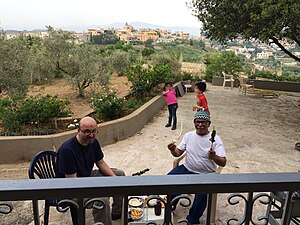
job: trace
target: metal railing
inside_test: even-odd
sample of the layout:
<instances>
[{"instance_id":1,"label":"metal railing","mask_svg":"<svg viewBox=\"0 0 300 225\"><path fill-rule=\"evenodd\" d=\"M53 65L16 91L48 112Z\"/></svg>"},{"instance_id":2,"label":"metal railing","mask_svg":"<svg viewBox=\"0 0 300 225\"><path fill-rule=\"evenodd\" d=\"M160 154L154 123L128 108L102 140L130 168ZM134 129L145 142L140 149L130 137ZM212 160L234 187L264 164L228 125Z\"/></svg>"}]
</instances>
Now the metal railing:
<instances>
[{"instance_id":1,"label":"metal railing","mask_svg":"<svg viewBox=\"0 0 300 225\"><path fill-rule=\"evenodd\" d=\"M78 219L80 225L85 225L85 209L88 205L84 203L84 198L90 198L120 196L124 196L124 224L128 224L128 196L159 195L167 195L165 206L164 224L168 225L172 223L171 195L178 194L190 194L204 192L208 193L208 199L206 225L210 225L210 214L212 198L212 193L232 193L228 198L229 204L234 205L239 203L238 199L245 202L244 217L240 219L236 218L228 218L226 224L259 224L253 221L252 214L255 201L258 201L263 204L269 204L272 198L264 192L287 191L286 208L283 214L281 224L287 225L289 218L288 214L292 192L300 188L300 173L265 173L263 174L225 174L219 175L215 174L195 175L157 176L127 177L103 177L64 179L22 180L4 180L0 181L0 204L5 204L10 209L11 205L7 202L12 201L31 200L36 203L37 200L52 199L77 199ZM267 211L257 219L262 224L268 224L268 218ZM38 218L35 218L35 225L39 224ZM246 196L238 193L248 193ZM10 213L11 210L6 210L5 213ZM264 196L264 200L260 199ZM32 212L36 215L36 212Z\"/></svg>"}]
</instances>

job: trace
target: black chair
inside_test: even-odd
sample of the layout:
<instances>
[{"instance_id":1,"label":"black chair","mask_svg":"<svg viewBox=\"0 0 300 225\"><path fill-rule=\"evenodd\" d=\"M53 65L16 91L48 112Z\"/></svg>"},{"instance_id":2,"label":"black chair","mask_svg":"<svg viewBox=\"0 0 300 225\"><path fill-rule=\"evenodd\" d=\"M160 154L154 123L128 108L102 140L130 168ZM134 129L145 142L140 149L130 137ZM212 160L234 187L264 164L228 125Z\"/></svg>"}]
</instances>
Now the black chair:
<instances>
[{"instance_id":1,"label":"black chair","mask_svg":"<svg viewBox=\"0 0 300 225\"><path fill-rule=\"evenodd\" d=\"M55 169L55 165L57 156L57 153L53 151L46 150L40 152L36 155L35 155L30 164L29 169L29 178L32 179L51 179L56 177ZM50 206L54 207L58 207L58 202L61 200L55 199L47 199L45 201L44 224L48 225L49 219L49 212ZM78 224L77 213L77 209L71 205L68 206L64 206L65 210L60 210L62 211L66 211L69 207L70 208L73 225L77 225ZM39 212L37 200L33 200L34 217L35 223L35 224L39 224Z\"/></svg>"},{"instance_id":2,"label":"black chair","mask_svg":"<svg viewBox=\"0 0 300 225\"><path fill-rule=\"evenodd\" d=\"M282 191L280 192L271 192L270 195L272 200L268 206L268 209L267 214L269 218L269 223L272 225L277 225L282 224L282 221L278 221L275 219L279 219L282 220L283 215L287 207L288 202L287 199L287 193ZM286 224L290 224L291 220L295 225L300 225L300 199L292 196L289 203L290 204L290 208L287 212ZM293 193L297 194L297 191Z\"/></svg>"}]
</instances>

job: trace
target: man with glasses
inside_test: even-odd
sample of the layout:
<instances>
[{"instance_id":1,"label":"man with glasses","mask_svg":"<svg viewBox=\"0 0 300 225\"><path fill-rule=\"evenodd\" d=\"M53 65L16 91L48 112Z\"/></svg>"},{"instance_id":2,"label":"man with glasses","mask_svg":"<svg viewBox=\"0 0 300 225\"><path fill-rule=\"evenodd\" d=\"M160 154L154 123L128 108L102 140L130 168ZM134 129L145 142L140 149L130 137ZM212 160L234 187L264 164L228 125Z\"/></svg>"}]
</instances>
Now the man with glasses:
<instances>
[{"instance_id":1,"label":"man with glasses","mask_svg":"<svg viewBox=\"0 0 300 225\"><path fill-rule=\"evenodd\" d=\"M185 163L181 165L174 168L168 175L189 174L199 174L214 173L218 165L223 167L226 165L226 161L225 150L221 138L218 136L215 137L215 141L212 146L210 139L211 137L211 133L208 129L211 123L211 119L208 113L203 110L201 110L195 113L194 120L195 131L192 131L185 134L181 142L178 147L173 143L169 144L168 148L174 157L178 157L182 155L186 150L186 158ZM192 206L187 217L189 224L198 224L201 222L199 220L203 213L206 207L207 203L207 193L197 193ZM173 204L173 209L175 209L178 202Z\"/></svg>"},{"instance_id":2,"label":"man with glasses","mask_svg":"<svg viewBox=\"0 0 300 225\"><path fill-rule=\"evenodd\" d=\"M97 130L97 123L92 117L85 117L80 120L77 134L62 144L58 151L56 166L56 170L58 177L63 178L89 177L100 176L123 176L125 175L123 171L115 169L111 169L104 160L104 156L99 143L96 138ZM104 209L100 210L93 209L94 222L101 222L107 225L111 225L112 221L110 220L116 220L121 218L122 208L122 198L118 197L113 197L112 214L110 214L109 199L107 198L101 198L105 205ZM96 170L92 170L95 164L99 168Z\"/></svg>"}]
</instances>

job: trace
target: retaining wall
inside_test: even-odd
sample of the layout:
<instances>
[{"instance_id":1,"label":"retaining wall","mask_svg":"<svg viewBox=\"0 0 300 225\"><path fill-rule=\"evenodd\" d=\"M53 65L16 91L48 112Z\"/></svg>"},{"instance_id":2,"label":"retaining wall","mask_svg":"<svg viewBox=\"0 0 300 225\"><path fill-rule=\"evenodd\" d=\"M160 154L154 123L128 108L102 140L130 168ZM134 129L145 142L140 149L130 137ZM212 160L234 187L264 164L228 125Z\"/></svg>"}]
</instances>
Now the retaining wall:
<instances>
[{"instance_id":1,"label":"retaining wall","mask_svg":"<svg viewBox=\"0 0 300 225\"><path fill-rule=\"evenodd\" d=\"M254 82L254 87L259 89L272 90L279 91L296 92L300 92L300 82L286 82L278 81L260 80L248 80L249 84L251 83L249 82ZM213 77L212 84L218 86L222 86L224 78L220 77ZM238 79L235 79L234 83L234 87L237 87L239 83ZM230 82L226 82L226 86L230 86Z\"/></svg>"},{"instance_id":2,"label":"retaining wall","mask_svg":"<svg viewBox=\"0 0 300 225\"><path fill-rule=\"evenodd\" d=\"M108 145L127 138L133 135L142 129L166 104L163 96L156 96L146 103L140 108L129 115L119 119L99 124L98 125L99 133L97 134L97 138L102 146ZM65 141L76 134L76 130L72 131L69 131L57 134L41 136L28 136L6 137L0 137L0 163L8 163L22 161L30 161L35 154L42 150L48 149L57 148ZM177 85L182 85L178 82L175 86L177 89Z\"/></svg>"}]
</instances>

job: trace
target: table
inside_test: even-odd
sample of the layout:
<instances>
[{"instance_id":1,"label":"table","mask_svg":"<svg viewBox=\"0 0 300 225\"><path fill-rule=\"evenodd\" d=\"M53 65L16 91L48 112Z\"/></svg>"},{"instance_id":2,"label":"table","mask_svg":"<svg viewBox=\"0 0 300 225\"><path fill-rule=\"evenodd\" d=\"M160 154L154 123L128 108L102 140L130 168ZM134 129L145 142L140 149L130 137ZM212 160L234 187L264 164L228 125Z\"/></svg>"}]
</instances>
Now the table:
<instances>
[{"instance_id":1,"label":"table","mask_svg":"<svg viewBox=\"0 0 300 225\"><path fill-rule=\"evenodd\" d=\"M158 225L163 225L164 221L164 214L165 210L163 207L161 210L161 214L160 216L156 216L154 212L154 208L144 208L144 213L142 218L138 220L132 221L134 222L129 222L128 225L144 225L150 222L151 221L155 222Z\"/></svg>"}]
</instances>

